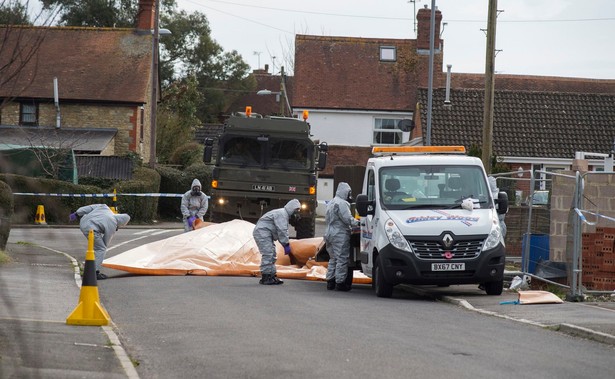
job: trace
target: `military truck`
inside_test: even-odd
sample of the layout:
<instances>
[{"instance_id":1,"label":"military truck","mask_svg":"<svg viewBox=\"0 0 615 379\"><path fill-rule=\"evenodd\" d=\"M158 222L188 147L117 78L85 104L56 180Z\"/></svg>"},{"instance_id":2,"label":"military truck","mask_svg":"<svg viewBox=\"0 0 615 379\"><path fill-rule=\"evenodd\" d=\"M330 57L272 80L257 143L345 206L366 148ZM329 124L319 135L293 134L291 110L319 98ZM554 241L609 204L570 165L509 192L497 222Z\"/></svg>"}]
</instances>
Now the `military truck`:
<instances>
[{"instance_id":1,"label":"military truck","mask_svg":"<svg viewBox=\"0 0 615 379\"><path fill-rule=\"evenodd\" d=\"M211 222L223 222L235 219L240 219L255 223L262 215L270 210L283 207L289 200L296 198L302 203L301 218L295 228L298 238L314 238L317 201L317 172L325 168L328 148L326 143L318 143L311 139L307 113L303 119L284 117L265 117L248 111L233 114L226 120L222 132L217 138L217 156L213 158L214 138L205 139L204 162L208 165L213 163L210 206Z\"/></svg>"}]
</instances>

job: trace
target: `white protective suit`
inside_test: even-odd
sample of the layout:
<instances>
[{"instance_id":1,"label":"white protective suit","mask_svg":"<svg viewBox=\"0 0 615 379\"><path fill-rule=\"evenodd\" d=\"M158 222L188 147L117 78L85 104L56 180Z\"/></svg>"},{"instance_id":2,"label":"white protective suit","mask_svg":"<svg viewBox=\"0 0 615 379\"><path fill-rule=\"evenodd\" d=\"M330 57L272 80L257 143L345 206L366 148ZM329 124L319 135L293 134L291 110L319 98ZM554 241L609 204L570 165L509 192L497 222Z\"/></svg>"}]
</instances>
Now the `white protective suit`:
<instances>
[{"instance_id":1,"label":"white protective suit","mask_svg":"<svg viewBox=\"0 0 615 379\"><path fill-rule=\"evenodd\" d=\"M204 222L203 217L206 213L208 209L208 197L202 191L201 182L195 178L192 183L190 190L185 193L182 197L180 209L182 214L184 225L184 231L187 232L192 230L192 226L188 224L188 219L193 216L194 216ZM198 187L198 191L194 191L195 187Z\"/></svg>"},{"instance_id":2,"label":"white protective suit","mask_svg":"<svg viewBox=\"0 0 615 379\"><path fill-rule=\"evenodd\" d=\"M492 176L489 176L488 178L490 189L493 197L495 201L496 200L498 199L499 188L497 186L496 178ZM504 220L505 216L505 214L498 214L499 223L502 230L502 236L505 237L506 235L507 227Z\"/></svg>"},{"instance_id":3,"label":"white protective suit","mask_svg":"<svg viewBox=\"0 0 615 379\"><path fill-rule=\"evenodd\" d=\"M105 257L108 246L112 238L120 226L125 226L130 220L129 214L114 214L106 204L94 204L87 206L81 207L75 212L80 218L80 229L87 239L91 229L94 234L94 250L96 271L100 271L101 265Z\"/></svg>"},{"instance_id":4,"label":"white protective suit","mask_svg":"<svg viewBox=\"0 0 615 379\"><path fill-rule=\"evenodd\" d=\"M340 182L336 191L336 195L327 205L325 216L326 227L324 237L326 248L330 256L326 278L328 282L334 279L337 284L344 283L347 275L348 267L348 261L350 253L350 240L352 228L360 224L353 216L350 210L350 205L347 200L351 191L351 187L346 182Z\"/></svg>"},{"instance_id":5,"label":"white protective suit","mask_svg":"<svg viewBox=\"0 0 615 379\"><path fill-rule=\"evenodd\" d=\"M289 220L292 215L300 210L301 205L298 199L292 199L284 207L272 210L264 214L257 222L253 232L253 236L262 257L260 266L261 274L270 275L276 275L276 269L275 264L276 260L276 251L274 243L276 240L284 246L289 244L289 237L288 232Z\"/></svg>"}]
</instances>

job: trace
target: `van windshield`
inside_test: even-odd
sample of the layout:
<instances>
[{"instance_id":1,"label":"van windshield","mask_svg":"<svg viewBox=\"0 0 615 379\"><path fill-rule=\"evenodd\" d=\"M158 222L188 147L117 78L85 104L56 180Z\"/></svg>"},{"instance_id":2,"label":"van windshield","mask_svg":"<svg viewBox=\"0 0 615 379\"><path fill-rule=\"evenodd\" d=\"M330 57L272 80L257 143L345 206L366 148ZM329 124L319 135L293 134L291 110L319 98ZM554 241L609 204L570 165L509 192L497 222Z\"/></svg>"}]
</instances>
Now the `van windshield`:
<instances>
[{"instance_id":1,"label":"van windshield","mask_svg":"<svg viewBox=\"0 0 615 379\"><path fill-rule=\"evenodd\" d=\"M442 209L450 209L461 208L461 202L470 197L474 204L474 208L492 208L492 198L482 168L478 166L452 166L426 165L424 166L399 166L382 168L379 172L379 188L381 203L387 209L435 208Z\"/></svg>"}]
</instances>

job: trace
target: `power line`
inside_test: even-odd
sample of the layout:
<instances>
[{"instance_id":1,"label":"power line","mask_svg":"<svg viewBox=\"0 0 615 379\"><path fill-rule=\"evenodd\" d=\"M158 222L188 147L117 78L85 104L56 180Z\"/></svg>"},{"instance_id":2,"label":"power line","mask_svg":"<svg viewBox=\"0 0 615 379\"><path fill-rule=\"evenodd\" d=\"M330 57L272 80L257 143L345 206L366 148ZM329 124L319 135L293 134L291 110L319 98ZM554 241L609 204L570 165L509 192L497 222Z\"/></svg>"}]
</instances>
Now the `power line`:
<instances>
[{"instance_id":1,"label":"power line","mask_svg":"<svg viewBox=\"0 0 615 379\"><path fill-rule=\"evenodd\" d=\"M403 17L369 16L363 15L357 15L337 13L311 11L305 10L300 10L284 8L269 7L219 0L206 0L212 2L243 7L269 10L292 13L322 15L336 17L363 18L370 19L396 20L403 21L411 21L415 18ZM498 23L539 23L562 22L585 22L608 21L615 21L614 17L606 17L604 18L593 18L571 19L544 19L522 20L498 20ZM203 0L198 1L192 0L182 0L186 2L233 16L243 18L232 13L219 10L203 4ZM447 19L442 21L451 22L474 23L483 23L487 21L483 19ZM253 20L246 19L248 22Z\"/></svg>"}]
</instances>

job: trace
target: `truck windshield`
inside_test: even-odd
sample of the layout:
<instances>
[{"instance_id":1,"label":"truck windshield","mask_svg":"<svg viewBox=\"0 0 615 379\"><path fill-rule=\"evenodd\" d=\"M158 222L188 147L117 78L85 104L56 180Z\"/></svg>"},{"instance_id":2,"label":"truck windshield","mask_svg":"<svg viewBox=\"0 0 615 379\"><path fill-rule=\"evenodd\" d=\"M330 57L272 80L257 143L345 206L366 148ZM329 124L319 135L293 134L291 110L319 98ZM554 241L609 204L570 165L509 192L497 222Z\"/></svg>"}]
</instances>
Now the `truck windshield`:
<instances>
[{"instance_id":1,"label":"truck windshield","mask_svg":"<svg viewBox=\"0 0 615 379\"><path fill-rule=\"evenodd\" d=\"M261 158L261 148L259 142L254 138L244 137L240 137L232 137L226 140L221 147L222 148L221 157L221 161L223 164L234 165L238 165L244 167L253 166L260 166Z\"/></svg>"},{"instance_id":2,"label":"truck windshield","mask_svg":"<svg viewBox=\"0 0 615 379\"><path fill-rule=\"evenodd\" d=\"M269 167L276 168L282 168L287 170L292 169L306 169L310 168L309 152L308 145L305 141L301 141L280 139L271 139L269 142L269 149L268 153L269 161Z\"/></svg>"},{"instance_id":3,"label":"truck windshield","mask_svg":"<svg viewBox=\"0 0 615 379\"><path fill-rule=\"evenodd\" d=\"M311 169L311 153L309 141L263 137L260 141L257 137L231 136L224 141L221 147L221 157L220 161L222 165L236 165L242 167L256 167L277 168L285 170L294 170Z\"/></svg>"},{"instance_id":4,"label":"truck windshield","mask_svg":"<svg viewBox=\"0 0 615 379\"><path fill-rule=\"evenodd\" d=\"M473 198L475 208L488 208L492 206L491 195L482 170L479 166L444 166L430 165L428 166L399 166L382 168L379 173L379 190L382 196L380 196L383 206L389 209L407 209L432 207L442 209L452 209L460 206L462 199Z\"/></svg>"}]
</instances>

